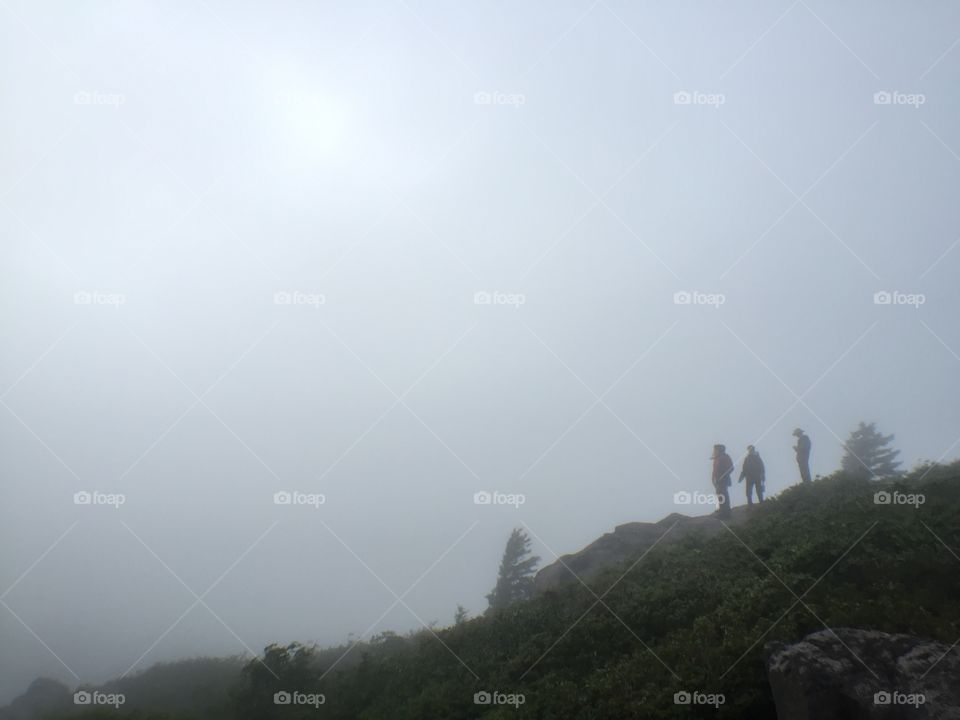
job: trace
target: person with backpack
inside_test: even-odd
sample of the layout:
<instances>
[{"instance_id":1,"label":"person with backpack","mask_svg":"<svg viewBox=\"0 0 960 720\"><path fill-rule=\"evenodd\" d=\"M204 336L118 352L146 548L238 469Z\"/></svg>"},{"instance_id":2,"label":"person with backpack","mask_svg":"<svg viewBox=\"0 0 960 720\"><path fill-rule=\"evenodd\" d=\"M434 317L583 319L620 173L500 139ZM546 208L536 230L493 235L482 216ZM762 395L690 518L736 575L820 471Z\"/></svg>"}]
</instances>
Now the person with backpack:
<instances>
[{"instance_id":1,"label":"person with backpack","mask_svg":"<svg viewBox=\"0 0 960 720\"><path fill-rule=\"evenodd\" d=\"M797 462L801 477L803 483L811 483L811 475L809 463L811 449L811 441L801 428L797 428L793 431L793 435L797 438L797 443L794 447Z\"/></svg>"},{"instance_id":2,"label":"person with backpack","mask_svg":"<svg viewBox=\"0 0 960 720\"><path fill-rule=\"evenodd\" d=\"M759 454L753 445L749 445L747 449L747 454L744 458L741 471L738 482L742 482L746 478L746 493L749 506L753 506L753 494L755 489L758 498L758 502L762 503L764 498L765 482L765 466Z\"/></svg>"},{"instance_id":3,"label":"person with backpack","mask_svg":"<svg viewBox=\"0 0 960 720\"><path fill-rule=\"evenodd\" d=\"M731 505L729 491L732 481L731 477L734 469L734 463L727 453L724 445L718 443L714 448L713 456L712 477L713 484L718 500L718 506L717 515L722 518L731 516Z\"/></svg>"}]
</instances>

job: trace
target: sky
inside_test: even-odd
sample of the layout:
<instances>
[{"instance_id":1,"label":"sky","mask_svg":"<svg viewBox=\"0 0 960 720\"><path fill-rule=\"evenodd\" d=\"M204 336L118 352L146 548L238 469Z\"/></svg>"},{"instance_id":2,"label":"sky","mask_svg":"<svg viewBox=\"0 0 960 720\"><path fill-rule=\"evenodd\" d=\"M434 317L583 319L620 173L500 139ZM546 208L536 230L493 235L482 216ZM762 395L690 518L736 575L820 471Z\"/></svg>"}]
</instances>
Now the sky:
<instances>
[{"instance_id":1,"label":"sky","mask_svg":"<svg viewBox=\"0 0 960 720\"><path fill-rule=\"evenodd\" d=\"M468 2L35 2L0 1L0 312L6 351L0 357L0 702L9 701L39 675L94 683L184 656L255 653L271 642L333 642L451 622L457 604L481 614L510 529L523 526L546 564L624 523L713 510L674 502L676 492L710 492L710 448L724 442L736 461L754 443L765 461L771 495L798 482L790 432L800 426L812 437L814 474L837 470L845 437L863 419L894 435L905 465L960 456L960 375L958 183L960 179L960 6L950 3L783 2Z\"/></svg>"}]
</instances>

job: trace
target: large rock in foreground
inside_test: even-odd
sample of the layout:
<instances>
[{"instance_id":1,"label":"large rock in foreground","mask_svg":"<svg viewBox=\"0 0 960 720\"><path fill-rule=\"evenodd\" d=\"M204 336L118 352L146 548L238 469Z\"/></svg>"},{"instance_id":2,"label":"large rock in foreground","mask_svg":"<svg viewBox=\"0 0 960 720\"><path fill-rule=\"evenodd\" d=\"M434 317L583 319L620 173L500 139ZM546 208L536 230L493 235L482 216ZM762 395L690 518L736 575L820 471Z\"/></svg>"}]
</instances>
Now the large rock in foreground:
<instances>
[{"instance_id":1,"label":"large rock in foreground","mask_svg":"<svg viewBox=\"0 0 960 720\"><path fill-rule=\"evenodd\" d=\"M766 647L768 655L768 674L779 720L960 720L960 651L947 645L906 635L894 635L876 631L838 628L815 633L794 644L769 643Z\"/></svg>"},{"instance_id":2,"label":"large rock in foreground","mask_svg":"<svg viewBox=\"0 0 960 720\"><path fill-rule=\"evenodd\" d=\"M534 588L537 593L578 582L577 577L587 583L608 566L638 558L655 544L668 544L694 533L713 535L725 531L723 523L716 515L690 516L673 513L655 523L635 522L617 526L612 533L606 533L581 551L563 556L556 562L541 569L534 578ZM733 527L743 522L751 511L746 505L732 508L732 516L724 521Z\"/></svg>"}]
</instances>

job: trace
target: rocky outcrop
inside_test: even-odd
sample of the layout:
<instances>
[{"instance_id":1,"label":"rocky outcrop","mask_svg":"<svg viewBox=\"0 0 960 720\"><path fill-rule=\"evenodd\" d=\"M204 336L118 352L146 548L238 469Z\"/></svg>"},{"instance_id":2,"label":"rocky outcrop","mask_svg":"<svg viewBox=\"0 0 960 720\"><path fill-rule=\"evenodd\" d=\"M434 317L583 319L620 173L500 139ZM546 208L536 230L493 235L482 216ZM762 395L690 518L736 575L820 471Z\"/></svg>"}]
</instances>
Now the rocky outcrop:
<instances>
[{"instance_id":1,"label":"rocky outcrop","mask_svg":"<svg viewBox=\"0 0 960 720\"><path fill-rule=\"evenodd\" d=\"M906 635L894 635L876 631L839 628L834 631L826 630L809 635L802 642L786 645L772 642L766 646L768 675L776 706L778 720L960 720L960 649Z\"/></svg>"},{"instance_id":2,"label":"rocky outcrop","mask_svg":"<svg viewBox=\"0 0 960 720\"><path fill-rule=\"evenodd\" d=\"M723 525L716 515L689 516L673 513L655 523L635 522L617 526L612 533L606 533L581 551L563 556L556 562L541 569L534 578L535 592L539 593L565 585L578 582L577 577L586 582L592 579L606 567L637 558L656 543L663 545L668 544L694 533L712 535L724 531ZM751 511L747 505L733 508L731 517L724 522L734 527L743 522Z\"/></svg>"}]
</instances>

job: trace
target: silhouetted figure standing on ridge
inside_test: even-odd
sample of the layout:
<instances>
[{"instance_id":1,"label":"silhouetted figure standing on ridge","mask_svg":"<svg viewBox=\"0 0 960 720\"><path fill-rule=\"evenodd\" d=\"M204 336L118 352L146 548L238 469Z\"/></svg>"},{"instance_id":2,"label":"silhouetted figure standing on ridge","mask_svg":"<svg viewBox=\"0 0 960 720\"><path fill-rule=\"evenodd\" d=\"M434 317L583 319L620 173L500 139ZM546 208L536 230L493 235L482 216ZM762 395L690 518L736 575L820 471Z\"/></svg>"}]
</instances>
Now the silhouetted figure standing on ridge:
<instances>
[{"instance_id":1,"label":"silhouetted figure standing on ridge","mask_svg":"<svg viewBox=\"0 0 960 720\"><path fill-rule=\"evenodd\" d=\"M794 448L801 478L804 483L811 483L811 477L809 461L811 450L811 440L802 429L798 428L793 431L793 435L797 437L797 443Z\"/></svg>"},{"instance_id":2,"label":"silhouetted figure standing on ridge","mask_svg":"<svg viewBox=\"0 0 960 720\"><path fill-rule=\"evenodd\" d=\"M746 492L748 505L753 505L753 493L755 488L759 502L763 503L765 486L765 467L760 455L756 451L754 445L749 445L747 449L747 454L743 461L742 468L738 482L742 482L746 477Z\"/></svg>"},{"instance_id":3,"label":"silhouetted figure standing on ridge","mask_svg":"<svg viewBox=\"0 0 960 720\"><path fill-rule=\"evenodd\" d=\"M718 507L717 514L721 517L729 517L731 513L731 506L729 488L732 483L731 477L734 469L734 463L725 450L725 446L718 444L714 446L713 459L712 480L718 499Z\"/></svg>"}]
</instances>

